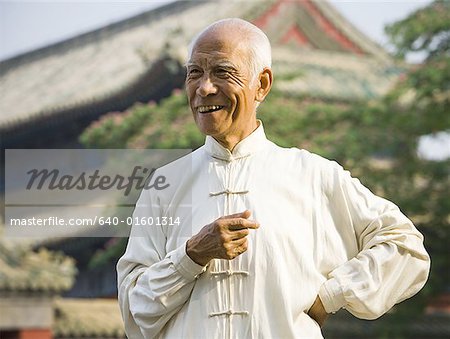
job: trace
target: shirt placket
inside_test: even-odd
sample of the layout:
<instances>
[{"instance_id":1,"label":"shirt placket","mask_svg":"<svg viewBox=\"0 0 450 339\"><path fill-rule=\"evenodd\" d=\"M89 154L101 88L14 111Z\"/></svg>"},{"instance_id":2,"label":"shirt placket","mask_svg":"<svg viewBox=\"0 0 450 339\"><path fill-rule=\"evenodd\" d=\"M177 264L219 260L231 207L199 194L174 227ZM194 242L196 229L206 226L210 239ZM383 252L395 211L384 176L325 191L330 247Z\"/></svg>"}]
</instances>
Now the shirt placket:
<instances>
[{"instance_id":1,"label":"shirt placket","mask_svg":"<svg viewBox=\"0 0 450 339\"><path fill-rule=\"evenodd\" d=\"M234 288L232 281L232 276L240 276L241 279L248 276L250 272L243 270L233 270L230 260L225 260L225 270L215 271L211 272L211 276L225 276L225 282L227 290L227 302L228 306L217 312L210 312L209 317L226 316L226 338L232 338L233 328L232 317L235 315L248 316L249 312L246 310L236 310L234 306L235 297ZM236 195L244 195L249 193L249 189L236 189L236 179L235 172L237 164L236 160L232 159L226 164L226 172L224 185L225 189L217 192L210 192L210 197L216 197L224 195L224 214L229 215L233 213L233 197Z\"/></svg>"}]
</instances>

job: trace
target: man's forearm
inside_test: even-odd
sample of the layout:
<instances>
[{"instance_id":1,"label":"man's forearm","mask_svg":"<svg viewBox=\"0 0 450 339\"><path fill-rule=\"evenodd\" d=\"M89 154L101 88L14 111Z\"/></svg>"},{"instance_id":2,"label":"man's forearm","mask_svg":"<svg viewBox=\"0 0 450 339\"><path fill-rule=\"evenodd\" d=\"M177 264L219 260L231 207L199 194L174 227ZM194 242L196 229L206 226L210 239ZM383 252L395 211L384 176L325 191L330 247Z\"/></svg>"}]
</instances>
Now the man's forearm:
<instances>
[{"instance_id":1,"label":"man's forearm","mask_svg":"<svg viewBox=\"0 0 450 339\"><path fill-rule=\"evenodd\" d=\"M312 318L322 327L324 324L329 315L325 310L325 309L319 297L320 296L317 296L314 303L308 312L308 315Z\"/></svg>"},{"instance_id":2,"label":"man's forearm","mask_svg":"<svg viewBox=\"0 0 450 339\"><path fill-rule=\"evenodd\" d=\"M204 268L194 262L186 255L185 248L185 244L171 252L162 260L156 261L150 266L141 265L133 269L136 264L123 258L119 261L118 270L121 274L130 271L122 281L119 286L119 302L126 321L125 324L128 331L136 325L141 328L146 328L144 337L153 337L157 335L173 315L179 311L179 310L190 296L195 283L195 278L204 271ZM126 316L129 313L131 317Z\"/></svg>"}]
</instances>

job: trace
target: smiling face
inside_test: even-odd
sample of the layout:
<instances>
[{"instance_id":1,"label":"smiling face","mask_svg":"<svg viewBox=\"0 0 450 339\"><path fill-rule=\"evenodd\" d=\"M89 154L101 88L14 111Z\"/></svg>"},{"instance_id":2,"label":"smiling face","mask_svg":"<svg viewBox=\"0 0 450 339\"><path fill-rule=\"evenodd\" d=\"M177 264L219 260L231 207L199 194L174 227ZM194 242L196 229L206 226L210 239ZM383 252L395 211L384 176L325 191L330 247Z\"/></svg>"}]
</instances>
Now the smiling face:
<instances>
[{"instance_id":1,"label":"smiling face","mask_svg":"<svg viewBox=\"0 0 450 339\"><path fill-rule=\"evenodd\" d=\"M242 42L242 38L231 29L220 29L213 31L207 31L200 36L193 47L191 57L187 64L186 88L190 106L196 123L201 132L214 138L225 147L231 150L239 142L255 130L257 126L256 115L257 102L260 90L259 81L253 81L251 72L248 66L249 53Z\"/></svg>"}]
</instances>

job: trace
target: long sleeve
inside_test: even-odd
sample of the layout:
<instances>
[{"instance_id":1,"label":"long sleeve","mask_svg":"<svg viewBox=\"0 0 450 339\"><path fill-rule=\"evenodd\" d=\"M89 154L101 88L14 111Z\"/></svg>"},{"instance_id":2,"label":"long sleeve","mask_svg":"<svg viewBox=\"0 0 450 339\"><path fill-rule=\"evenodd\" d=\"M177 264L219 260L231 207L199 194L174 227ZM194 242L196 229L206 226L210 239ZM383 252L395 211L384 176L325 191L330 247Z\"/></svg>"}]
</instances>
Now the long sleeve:
<instances>
[{"instance_id":1,"label":"long sleeve","mask_svg":"<svg viewBox=\"0 0 450 339\"><path fill-rule=\"evenodd\" d=\"M417 230L409 219L392 203L373 194L356 179L352 178L349 173L334 163L332 173L329 177L328 197L329 207L334 217L335 226L342 237L344 243L353 237L353 241L356 241L359 253L330 272L327 281L320 287L319 296L327 312L334 312L343 307L356 316L363 319L375 319L382 315L397 303L412 296L422 288L428 278L430 259L423 245L423 237Z\"/></svg>"},{"instance_id":2,"label":"long sleeve","mask_svg":"<svg viewBox=\"0 0 450 339\"><path fill-rule=\"evenodd\" d=\"M188 257L185 251L185 244L166 254L166 237L161 226L148 226L140 229L134 224L129 240L126 252L117 264L118 278L118 297L126 332L129 338L156 338L172 316L178 312L189 298L197 276L204 271L204 267L197 264ZM132 219L144 217L155 217L161 214L157 202L152 202L150 192L144 190L137 204Z\"/></svg>"}]
</instances>

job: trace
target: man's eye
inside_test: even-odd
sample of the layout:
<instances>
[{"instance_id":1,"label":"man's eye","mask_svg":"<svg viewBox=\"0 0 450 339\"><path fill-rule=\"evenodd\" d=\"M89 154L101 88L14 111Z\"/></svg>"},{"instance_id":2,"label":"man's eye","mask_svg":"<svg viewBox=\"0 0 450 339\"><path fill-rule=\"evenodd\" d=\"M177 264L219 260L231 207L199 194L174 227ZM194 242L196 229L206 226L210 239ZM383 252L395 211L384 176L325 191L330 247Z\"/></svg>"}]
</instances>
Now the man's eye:
<instances>
[{"instance_id":1,"label":"man's eye","mask_svg":"<svg viewBox=\"0 0 450 339\"><path fill-rule=\"evenodd\" d=\"M228 70L219 68L219 69L216 70L216 74L219 76L227 76L229 75L229 71Z\"/></svg>"},{"instance_id":2,"label":"man's eye","mask_svg":"<svg viewBox=\"0 0 450 339\"><path fill-rule=\"evenodd\" d=\"M189 76L190 75L194 75L194 76L199 74L201 73L199 69L192 69L188 71Z\"/></svg>"}]
</instances>

